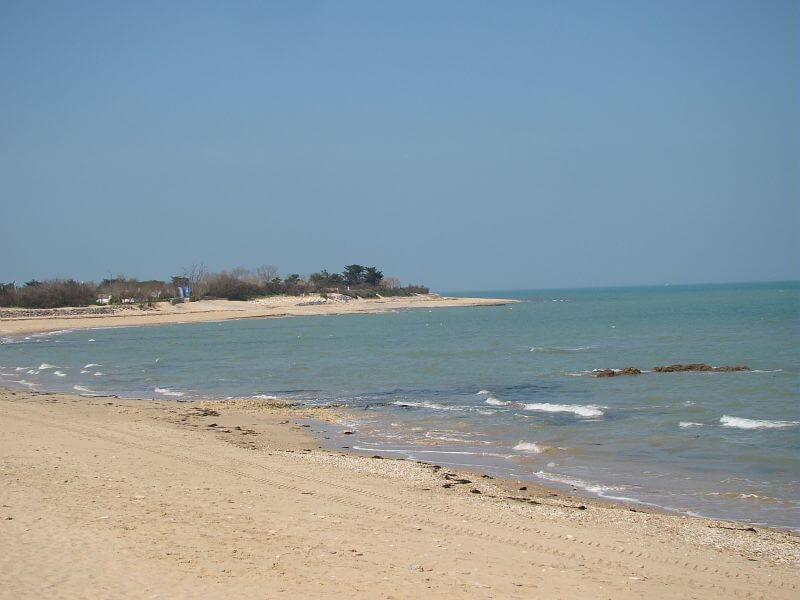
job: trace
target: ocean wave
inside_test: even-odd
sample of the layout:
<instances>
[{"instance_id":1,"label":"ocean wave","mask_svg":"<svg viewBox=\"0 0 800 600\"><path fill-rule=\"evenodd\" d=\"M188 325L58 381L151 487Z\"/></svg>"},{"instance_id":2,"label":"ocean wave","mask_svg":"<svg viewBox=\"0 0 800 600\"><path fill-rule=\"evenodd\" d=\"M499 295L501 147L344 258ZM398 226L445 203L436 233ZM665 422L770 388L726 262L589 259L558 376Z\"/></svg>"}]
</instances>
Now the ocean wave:
<instances>
[{"instance_id":1,"label":"ocean wave","mask_svg":"<svg viewBox=\"0 0 800 600\"><path fill-rule=\"evenodd\" d=\"M534 442L527 442L521 441L511 449L535 454L539 454L543 452L542 448Z\"/></svg>"},{"instance_id":2,"label":"ocean wave","mask_svg":"<svg viewBox=\"0 0 800 600\"><path fill-rule=\"evenodd\" d=\"M552 482L564 484L574 487L583 489L589 492L605 497L606 492L613 491L621 491L625 489L624 487L604 485L597 483L583 480L569 476L556 474L543 471L538 471L533 474L541 479ZM616 499L632 501L637 501L632 498L613 497Z\"/></svg>"},{"instance_id":3,"label":"ocean wave","mask_svg":"<svg viewBox=\"0 0 800 600\"><path fill-rule=\"evenodd\" d=\"M278 398L277 396L266 394L257 394L252 396L252 398L261 399L273 400L277 400Z\"/></svg>"},{"instance_id":4,"label":"ocean wave","mask_svg":"<svg viewBox=\"0 0 800 600\"><path fill-rule=\"evenodd\" d=\"M353 446L352 449L360 451L391 453L399 453L408 455L421 454L434 454L457 455L468 455L490 457L509 459L514 457L513 455L485 452L461 451L439 450L405 449L373 448L369 447Z\"/></svg>"},{"instance_id":5,"label":"ocean wave","mask_svg":"<svg viewBox=\"0 0 800 600\"><path fill-rule=\"evenodd\" d=\"M87 363L89 364L84 365L83 369L88 369L92 367L98 367L103 365L96 363Z\"/></svg>"},{"instance_id":6,"label":"ocean wave","mask_svg":"<svg viewBox=\"0 0 800 600\"><path fill-rule=\"evenodd\" d=\"M72 332L74 330L67 329L65 330L60 330L48 332L33 333L29 335L29 338L46 338L55 335L59 335Z\"/></svg>"},{"instance_id":7,"label":"ocean wave","mask_svg":"<svg viewBox=\"0 0 800 600\"><path fill-rule=\"evenodd\" d=\"M531 411L551 412L555 413L560 412L567 412L575 414L582 417L599 417L605 415L600 406L590 405L571 405L544 403L534 403L532 404L524 404L524 409Z\"/></svg>"},{"instance_id":8,"label":"ocean wave","mask_svg":"<svg viewBox=\"0 0 800 600\"><path fill-rule=\"evenodd\" d=\"M755 369L751 372L756 373L770 373L781 372L784 370L782 369L777 369L767 370Z\"/></svg>"},{"instance_id":9,"label":"ocean wave","mask_svg":"<svg viewBox=\"0 0 800 600\"><path fill-rule=\"evenodd\" d=\"M184 393L182 392L170 390L169 388L164 388L156 387L154 390L155 393L167 396L180 397L184 396Z\"/></svg>"},{"instance_id":10,"label":"ocean wave","mask_svg":"<svg viewBox=\"0 0 800 600\"><path fill-rule=\"evenodd\" d=\"M691 422L683 422L683 421L678 424L682 428L701 427L705 425L703 423Z\"/></svg>"},{"instance_id":11,"label":"ocean wave","mask_svg":"<svg viewBox=\"0 0 800 600\"><path fill-rule=\"evenodd\" d=\"M478 390L477 395L489 395L491 392L487 390L483 389L479 391Z\"/></svg>"},{"instance_id":12,"label":"ocean wave","mask_svg":"<svg viewBox=\"0 0 800 600\"><path fill-rule=\"evenodd\" d=\"M53 369L59 368L57 366L46 363L42 363L38 368L38 370L42 370Z\"/></svg>"},{"instance_id":13,"label":"ocean wave","mask_svg":"<svg viewBox=\"0 0 800 600\"><path fill-rule=\"evenodd\" d=\"M103 374L103 373L98 371L98 372L93 373L94 376L102 376Z\"/></svg>"},{"instance_id":14,"label":"ocean wave","mask_svg":"<svg viewBox=\"0 0 800 600\"><path fill-rule=\"evenodd\" d=\"M599 348L593 344L588 346L562 347L535 346L530 348L530 352L557 353L572 353L590 351Z\"/></svg>"},{"instance_id":15,"label":"ocean wave","mask_svg":"<svg viewBox=\"0 0 800 600\"><path fill-rule=\"evenodd\" d=\"M87 387L78 385L74 385L73 388L76 391L89 394L96 394L97 392Z\"/></svg>"},{"instance_id":16,"label":"ocean wave","mask_svg":"<svg viewBox=\"0 0 800 600\"><path fill-rule=\"evenodd\" d=\"M53 375L61 377L65 377L66 375L65 373L59 370L55 370L53 373Z\"/></svg>"},{"instance_id":17,"label":"ocean wave","mask_svg":"<svg viewBox=\"0 0 800 600\"><path fill-rule=\"evenodd\" d=\"M800 425L800 421L779 421L761 420L733 417L724 414L720 419L721 426L726 427L744 429L755 429L786 428Z\"/></svg>"},{"instance_id":18,"label":"ocean wave","mask_svg":"<svg viewBox=\"0 0 800 600\"><path fill-rule=\"evenodd\" d=\"M459 407L449 406L423 401L419 402L405 401L395 401L391 403L396 406L415 408L425 408L433 410L463 410Z\"/></svg>"},{"instance_id":19,"label":"ocean wave","mask_svg":"<svg viewBox=\"0 0 800 600\"><path fill-rule=\"evenodd\" d=\"M495 406L506 406L510 404L510 402L505 401L501 401L491 396L485 400L485 404L487 404Z\"/></svg>"}]
</instances>

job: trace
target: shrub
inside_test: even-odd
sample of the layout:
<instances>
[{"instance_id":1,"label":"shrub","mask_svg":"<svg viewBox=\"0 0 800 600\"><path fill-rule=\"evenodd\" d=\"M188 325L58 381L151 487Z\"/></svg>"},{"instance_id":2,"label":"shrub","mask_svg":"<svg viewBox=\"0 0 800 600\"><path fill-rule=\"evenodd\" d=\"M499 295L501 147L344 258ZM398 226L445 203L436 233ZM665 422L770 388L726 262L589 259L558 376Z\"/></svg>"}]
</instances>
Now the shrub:
<instances>
[{"instance_id":1,"label":"shrub","mask_svg":"<svg viewBox=\"0 0 800 600\"><path fill-rule=\"evenodd\" d=\"M3 285L0 291L0 306L13 306L27 308L54 308L68 306L86 306L94 303L96 298L96 288L94 284L80 282L71 279L67 280L49 280L22 287L17 287L12 284Z\"/></svg>"},{"instance_id":2,"label":"shrub","mask_svg":"<svg viewBox=\"0 0 800 600\"><path fill-rule=\"evenodd\" d=\"M257 285L253 283L239 279L228 273L221 273L217 275L209 277L207 288L207 296L232 300L248 300L261 295L264 295L264 291Z\"/></svg>"}]
</instances>

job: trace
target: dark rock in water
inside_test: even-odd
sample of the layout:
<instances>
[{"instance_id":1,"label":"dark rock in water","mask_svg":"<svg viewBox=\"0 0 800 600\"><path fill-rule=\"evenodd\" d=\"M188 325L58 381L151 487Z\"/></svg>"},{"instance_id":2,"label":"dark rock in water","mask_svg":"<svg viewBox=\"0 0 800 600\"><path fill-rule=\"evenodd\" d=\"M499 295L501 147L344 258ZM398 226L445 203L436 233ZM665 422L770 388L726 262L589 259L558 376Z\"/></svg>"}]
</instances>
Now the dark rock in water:
<instances>
[{"instance_id":1,"label":"dark rock in water","mask_svg":"<svg viewBox=\"0 0 800 600\"><path fill-rule=\"evenodd\" d=\"M619 374L622 375L637 375L641 374L641 370L637 368L633 367L626 367L621 370Z\"/></svg>"},{"instance_id":2,"label":"dark rock in water","mask_svg":"<svg viewBox=\"0 0 800 600\"><path fill-rule=\"evenodd\" d=\"M612 377L624 375L637 375L641 374L641 370L637 368L633 367L627 367L620 370L608 369L597 370L594 372L596 377L602 378L605 377Z\"/></svg>"},{"instance_id":3,"label":"dark rock in water","mask_svg":"<svg viewBox=\"0 0 800 600\"><path fill-rule=\"evenodd\" d=\"M744 365L732 366L724 366L714 367L705 363L691 363L687 364L678 364L659 366L654 367L654 372L722 372L745 371L750 371L749 367Z\"/></svg>"}]
</instances>

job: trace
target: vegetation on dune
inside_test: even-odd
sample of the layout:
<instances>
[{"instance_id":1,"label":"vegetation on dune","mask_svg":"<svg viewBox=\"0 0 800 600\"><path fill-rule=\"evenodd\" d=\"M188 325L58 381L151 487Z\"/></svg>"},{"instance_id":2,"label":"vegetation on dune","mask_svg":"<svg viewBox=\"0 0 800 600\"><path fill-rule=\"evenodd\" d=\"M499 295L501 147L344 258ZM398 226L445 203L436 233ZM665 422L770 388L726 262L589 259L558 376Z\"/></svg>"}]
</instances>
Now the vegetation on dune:
<instances>
[{"instance_id":1,"label":"vegetation on dune","mask_svg":"<svg viewBox=\"0 0 800 600\"><path fill-rule=\"evenodd\" d=\"M67 306L85 306L97 303L101 297L104 303L149 303L168 300L176 296L179 288L190 288L192 299L217 298L244 300L273 295L340 294L352 297L371 298L382 296L405 296L430 292L428 288L420 285L402 286L397 278L385 277L378 267L355 264L347 265L341 273L330 273L324 269L306 276L294 273L281 278L274 266L264 266L254 269L237 268L217 273L209 273L203 264L195 265L168 281L152 280L139 280L122 276L104 279L98 284L91 282L79 282L73 279L31 280L19 287L14 283L0 283L0 307L55 308Z\"/></svg>"}]
</instances>

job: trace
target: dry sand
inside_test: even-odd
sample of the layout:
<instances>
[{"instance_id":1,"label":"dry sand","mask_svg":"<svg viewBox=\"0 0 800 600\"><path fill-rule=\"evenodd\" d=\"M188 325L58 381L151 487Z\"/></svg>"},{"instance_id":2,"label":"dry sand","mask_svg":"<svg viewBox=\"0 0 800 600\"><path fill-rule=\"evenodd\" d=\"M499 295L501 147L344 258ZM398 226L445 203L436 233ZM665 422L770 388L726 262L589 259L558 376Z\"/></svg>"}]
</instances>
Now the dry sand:
<instances>
[{"instance_id":1,"label":"dry sand","mask_svg":"<svg viewBox=\"0 0 800 600\"><path fill-rule=\"evenodd\" d=\"M452 471L408 461L362 457L319 449L307 418L334 419L333 409L294 409L259 400L195 403L97 398L0 390L0 598L587 598L797 598L799 538L794 533L656 513L590 502L543 488Z\"/></svg>"},{"instance_id":2,"label":"dry sand","mask_svg":"<svg viewBox=\"0 0 800 600\"><path fill-rule=\"evenodd\" d=\"M487 306L513 303L517 300L502 299L445 297L434 294L405 297L393 297L370 299L353 299L345 302L343 296L334 295L326 300L318 296L276 296L250 301L206 300L174 305L164 302L156 303L152 309L144 310L135 305L122 305L38 310L22 309L0 309L0 336L5 336L71 329L186 323L239 319L355 313L373 313L399 310L465 306Z\"/></svg>"}]
</instances>

